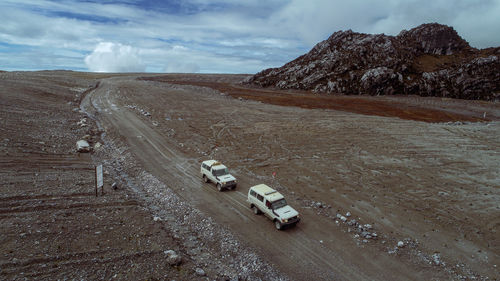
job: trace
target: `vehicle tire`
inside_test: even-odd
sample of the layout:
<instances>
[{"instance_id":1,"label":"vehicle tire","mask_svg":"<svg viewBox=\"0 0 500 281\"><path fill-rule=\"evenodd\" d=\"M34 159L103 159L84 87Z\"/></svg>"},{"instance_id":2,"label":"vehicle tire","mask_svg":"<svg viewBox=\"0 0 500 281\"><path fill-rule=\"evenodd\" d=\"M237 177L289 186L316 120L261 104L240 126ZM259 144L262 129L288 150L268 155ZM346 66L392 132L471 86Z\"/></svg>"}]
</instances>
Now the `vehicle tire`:
<instances>
[{"instance_id":1,"label":"vehicle tire","mask_svg":"<svg viewBox=\"0 0 500 281\"><path fill-rule=\"evenodd\" d=\"M281 223L277 220L275 220L275 226L277 230L281 230L282 228L282 227Z\"/></svg>"},{"instance_id":2,"label":"vehicle tire","mask_svg":"<svg viewBox=\"0 0 500 281\"><path fill-rule=\"evenodd\" d=\"M209 179L208 178L204 173L203 178L204 182L207 183L209 182Z\"/></svg>"},{"instance_id":3,"label":"vehicle tire","mask_svg":"<svg viewBox=\"0 0 500 281\"><path fill-rule=\"evenodd\" d=\"M222 191L222 187L220 183L217 183L217 187L218 191Z\"/></svg>"},{"instance_id":4,"label":"vehicle tire","mask_svg":"<svg viewBox=\"0 0 500 281\"><path fill-rule=\"evenodd\" d=\"M259 209L255 206L252 206L252 209L255 215L259 215L260 213Z\"/></svg>"}]
</instances>

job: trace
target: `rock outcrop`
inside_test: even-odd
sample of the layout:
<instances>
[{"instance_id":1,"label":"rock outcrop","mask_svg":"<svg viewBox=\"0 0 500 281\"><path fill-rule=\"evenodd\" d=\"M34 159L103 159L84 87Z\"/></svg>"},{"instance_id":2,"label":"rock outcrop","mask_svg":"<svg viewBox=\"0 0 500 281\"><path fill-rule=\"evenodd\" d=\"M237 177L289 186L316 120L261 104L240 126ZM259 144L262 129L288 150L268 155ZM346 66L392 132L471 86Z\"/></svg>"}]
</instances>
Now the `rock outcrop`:
<instances>
[{"instance_id":1,"label":"rock outcrop","mask_svg":"<svg viewBox=\"0 0 500 281\"><path fill-rule=\"evenodd\" d=\"M404 30L398 36L389 36L382 34L375 35L356 33L350 30L335 32L326 40L319 43L308 53L303 55L279 68L266 69L250 78L247 82L264 87L275 87L285 89L311 90L320 93L381 95L386 94L410 94L468 99L477 99L494 100L500 98L500 47L480 50L473 48L451 27L435 23L424 24L408 31Z\"/></svg>"}]
</instances>

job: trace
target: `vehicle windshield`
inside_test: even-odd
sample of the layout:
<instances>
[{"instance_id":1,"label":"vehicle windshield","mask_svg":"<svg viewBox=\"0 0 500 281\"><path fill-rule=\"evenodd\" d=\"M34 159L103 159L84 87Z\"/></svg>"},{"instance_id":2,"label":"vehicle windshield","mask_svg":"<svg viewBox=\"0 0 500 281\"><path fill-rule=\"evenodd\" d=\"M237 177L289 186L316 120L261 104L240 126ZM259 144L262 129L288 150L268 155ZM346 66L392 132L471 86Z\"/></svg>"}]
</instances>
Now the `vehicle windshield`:
<instances>
[{"instance_id":1,"label":"vehicle windshield","mask_svg":"<svg viewBox=\"0 0 500 281\"><path fill-rule=\"evenodd\" d=\"M229 172L227 168L222 169L214 170L214 175L217 176L222 176L228 174L229 174Z\"/></svg>"},{"instance_id":2,"label":"vehicle windshield","mask_svg":"<svg viewBox=\"0 0 500 281\"><path fill-rule=\"evenodd\" d=\"M285 199L284 198L279 200L278 200L271 203L271 208L274 210L281 208L287 205L287 203Z\"/></svg>"}]
</instances>

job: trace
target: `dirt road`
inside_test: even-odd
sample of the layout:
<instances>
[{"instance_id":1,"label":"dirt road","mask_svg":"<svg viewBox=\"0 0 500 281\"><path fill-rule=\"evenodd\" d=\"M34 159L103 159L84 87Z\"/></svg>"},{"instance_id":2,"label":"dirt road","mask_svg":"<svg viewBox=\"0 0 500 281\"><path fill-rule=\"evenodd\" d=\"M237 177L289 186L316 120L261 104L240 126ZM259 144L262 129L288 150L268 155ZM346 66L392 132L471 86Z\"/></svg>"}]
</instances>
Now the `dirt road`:
<instances>
[{"instance_id":1,"label":"dirt road","mask_svg":"<svg viewBox=\"0 0 500 281\"><path fill-rule=\"evenodd\" d=\"M310 93L248 88L239 83L246 75L195 75L97 74L60 71L0 72L0 177L2 194L0 198L0 279L69 279L284 280L498 280L500 263L500 108L499 103L399 96L377 97L318 96ZM266 217L254 215L244 202L249 186L264 182L283 193L291 205L301 213L302 221L295 227L278 232ZM239 181L235 191L218 192L213 184L204 184L198 171L201 160L216 159L223 161ZM93 166L103 162L105 169L105 195L95 198ZM85 137L94 147L92 155L75 153L75 141ZM173 249L182 257L181 265L169 265L164 254ZM109 188L114 181L120 187L115 190Z\"/></svg>"},{"instance_id":2,"label":"dirt road","mask_svg":"<svg viewBox=\"0 0 500 281\"><path fill-rule=\"evenodd\" d=\"M456 124L428 123L364 115L338 111L279 106L241 99L234 99L211 89L123 78L102 79L100 86L88 96L83 106L93 106L106 133L126 144L144 169L159 179L180 196L226 227L249 247L253 248L267 260L295 280L421 280L458 278L462 276L498 276L499 248L498 230L500 226L499 153L498 139L500 132L499 122ZM282 191L291 205L297 208L302 215L302 220L298 227L277 232L268 220L251 212L244 202L249 186L264 182ZM229 166L239 181L236 191L218 193L214 186L201 182L198 163L209 158L219 159ZM370 224L378 239L366 239L356 231L356 223L350 226L335 216L348 213L361 225ZM403 241L405 246L398 249L397 241Z\"/></svg>"}]
</instances>

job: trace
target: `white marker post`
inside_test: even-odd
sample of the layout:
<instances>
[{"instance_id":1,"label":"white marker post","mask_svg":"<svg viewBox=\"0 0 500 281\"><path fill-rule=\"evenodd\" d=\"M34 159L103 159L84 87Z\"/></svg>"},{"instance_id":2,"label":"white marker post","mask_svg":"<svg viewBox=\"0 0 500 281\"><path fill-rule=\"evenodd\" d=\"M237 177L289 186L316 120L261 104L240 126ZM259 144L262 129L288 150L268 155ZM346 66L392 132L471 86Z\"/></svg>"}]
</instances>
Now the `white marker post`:
<instances>
[{"instance_id":1,"label":"white marker post","mask_svg":"<svg viewBox=\"0 0 500 281\"><path fill-rule=\"evenodd\" d=\"M96 183L96 198L98 195L98 187L101 187L102 189L102 195L104 195L103 186L103 169L102 164L95 167Z\"/></svg>"}]
</instances>

